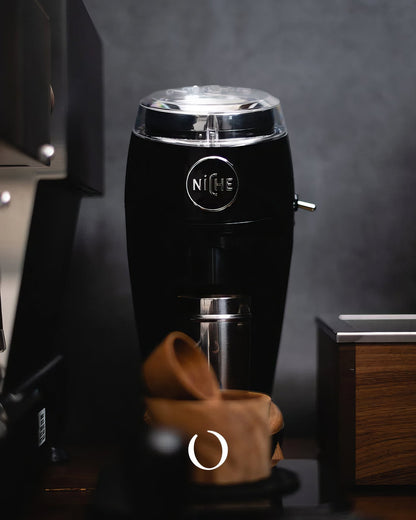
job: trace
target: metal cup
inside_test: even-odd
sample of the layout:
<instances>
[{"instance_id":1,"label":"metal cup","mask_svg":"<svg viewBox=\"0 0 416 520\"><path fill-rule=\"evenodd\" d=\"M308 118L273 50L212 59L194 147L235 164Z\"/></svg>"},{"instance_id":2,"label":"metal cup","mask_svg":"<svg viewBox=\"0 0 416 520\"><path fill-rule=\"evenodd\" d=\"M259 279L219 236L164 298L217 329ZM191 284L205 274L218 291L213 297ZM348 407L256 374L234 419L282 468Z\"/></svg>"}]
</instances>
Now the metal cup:
<instances>
[{"instance_id":1,"label":"metal cup","mask_svg":"<svg viewBox=\"0 0 416 520\"><path fill-rule=\"evenodd\" d=\"M205 355L218 378L221 389L250 389L251 318L250 305L250 297L243 295L215 295L193 296L184 295L179 297L180 314L184 317L183 328L198 344Z\"/></svg>"}]
</instances>

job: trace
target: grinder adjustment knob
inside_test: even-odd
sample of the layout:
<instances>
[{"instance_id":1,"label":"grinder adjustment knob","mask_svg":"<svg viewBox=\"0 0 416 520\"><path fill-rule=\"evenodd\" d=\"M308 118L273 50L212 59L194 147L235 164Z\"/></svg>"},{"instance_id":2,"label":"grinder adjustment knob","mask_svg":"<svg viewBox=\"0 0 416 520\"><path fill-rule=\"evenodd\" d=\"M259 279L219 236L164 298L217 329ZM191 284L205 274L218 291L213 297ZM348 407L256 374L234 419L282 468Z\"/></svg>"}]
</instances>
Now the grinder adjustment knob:
<instances>
[{"instance_id":1,"label":"grinder adjustment knob","mask_svg":"<svg viewBox=\"0 0 416 520\"><path fill-rule=\"evenodd\" d=\"M308 211L312 212L316 210L316 204L299 200L297 194L295 194L293 205L294 211L297 211L299 208Z\"/></svg>"}]
</instances>

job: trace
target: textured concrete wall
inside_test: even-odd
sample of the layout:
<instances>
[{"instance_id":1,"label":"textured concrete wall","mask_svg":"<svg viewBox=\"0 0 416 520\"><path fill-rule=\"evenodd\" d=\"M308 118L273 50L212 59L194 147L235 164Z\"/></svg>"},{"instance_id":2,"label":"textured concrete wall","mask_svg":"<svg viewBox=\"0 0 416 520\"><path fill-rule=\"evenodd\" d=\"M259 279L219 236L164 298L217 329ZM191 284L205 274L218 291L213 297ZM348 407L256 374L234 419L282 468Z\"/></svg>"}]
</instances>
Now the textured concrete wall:
<instances>
[{"instance_id":1,"label":"textured concrete wall","mask_svg":"<svg viewBox=\"0 0 416 520\"><path fill-rule=\"evenodd\" d=\"M313 432L315 417L316 344L314 317L327 313L416 312L416 143L416 3L411 0L281 0L175 0L84 0L103 40L105 62L106 184L105 198L83 200L68 301L70 318L63 321L63 338L72 371L69 434L73 439L82 434L110 437L118 430L123 414L131 410L131 380L135 378L136 341L130 297L125 244L123 196L125 167L129 138L139 99L151 91L172 86L214 83L258 87L280 97L291 139L296 188L301 197L319 204L316 214L296 214L295 241L285 320L277 370L275 397L285 414L288 433L302 435Z\"/></svg>"}]
</instances>

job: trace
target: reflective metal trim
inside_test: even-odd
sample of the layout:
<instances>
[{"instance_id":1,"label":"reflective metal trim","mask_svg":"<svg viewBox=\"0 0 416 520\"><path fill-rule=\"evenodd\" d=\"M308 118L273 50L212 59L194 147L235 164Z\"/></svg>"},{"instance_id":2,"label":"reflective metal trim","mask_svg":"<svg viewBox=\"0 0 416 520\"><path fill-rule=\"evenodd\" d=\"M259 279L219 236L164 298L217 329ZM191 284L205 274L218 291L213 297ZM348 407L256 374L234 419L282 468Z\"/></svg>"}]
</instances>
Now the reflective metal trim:
<instances>
[{"instance_id":1,"label":"reflective metal trim","mask_svg":"<svg viewBox=\"0 0 416 520\"><path fill-rule=\"evenodd\" d=\"M319 326L329 334L332 339L338 343L416 343L416 314L363 314L357 315L341 314L321 317L316 320ZM378 322L376 328L374 322Z\"/></svg>"}]
</instances>

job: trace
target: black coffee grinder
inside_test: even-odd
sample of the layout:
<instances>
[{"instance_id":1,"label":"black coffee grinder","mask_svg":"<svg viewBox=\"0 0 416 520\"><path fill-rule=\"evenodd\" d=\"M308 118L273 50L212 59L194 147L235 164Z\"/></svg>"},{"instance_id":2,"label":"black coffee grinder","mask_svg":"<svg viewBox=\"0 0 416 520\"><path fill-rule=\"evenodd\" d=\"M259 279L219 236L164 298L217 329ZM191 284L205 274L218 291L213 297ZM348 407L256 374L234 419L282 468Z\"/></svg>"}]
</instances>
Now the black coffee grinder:
<instances>
[{"instance_id":1,"label":"black coffee grinder","mask_svg":"<svg viewBox=\"0 0 416 520\"><path fill-rule=\"evenodd\" d=\"M183 296L206 303L223 298L250 302L251 328L248 388L271 394L284 310L293 239L294 211L299 207L313 211L316 206L299 201L294 191L292 164L288 136L279 100L264 92L252 89L216 86L194 86L155 92L141 101L131 139L128 159L125 197L128 255L136 320L142 356L146 357L165 335L176 329L184 330ZM224 354L224 361L232 370L233 358L238 359L238 344ZM211 320L233 318L226 314L220 316L207 310Z\"/></svg>"}]
</instances>

